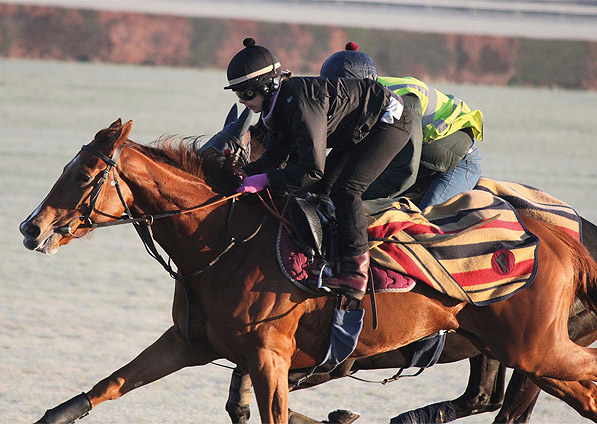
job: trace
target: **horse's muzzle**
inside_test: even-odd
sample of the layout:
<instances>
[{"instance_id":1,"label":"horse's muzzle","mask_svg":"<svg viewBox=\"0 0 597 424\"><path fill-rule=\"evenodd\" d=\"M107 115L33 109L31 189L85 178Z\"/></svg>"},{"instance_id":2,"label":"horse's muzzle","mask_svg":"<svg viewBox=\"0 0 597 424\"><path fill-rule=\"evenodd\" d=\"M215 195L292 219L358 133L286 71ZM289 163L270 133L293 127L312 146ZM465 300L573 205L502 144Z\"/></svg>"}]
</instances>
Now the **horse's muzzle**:
<instances>
[{"instance_id":1,"label":"horse's muzzle","mask_svg":"<svg viewBox=\"0 0 597 424\"><path fill-rule=\"evenodd\" d=\"M63 235L55 231L50 233L42 234L41 228L30 221L25 221L20 226L20 232L24 235L23 243L25 247L30 250L46 254L53 254L57 252L59 247L59 241Z\"/></svg>"}]
</instances>

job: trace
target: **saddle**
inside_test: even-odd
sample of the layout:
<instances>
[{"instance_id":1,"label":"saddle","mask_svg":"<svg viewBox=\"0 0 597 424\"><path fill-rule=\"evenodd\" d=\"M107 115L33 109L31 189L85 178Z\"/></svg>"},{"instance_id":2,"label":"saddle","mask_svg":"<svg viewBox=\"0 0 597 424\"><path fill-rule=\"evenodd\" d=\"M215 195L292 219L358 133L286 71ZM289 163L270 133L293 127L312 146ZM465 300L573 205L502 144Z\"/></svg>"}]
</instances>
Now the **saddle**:
<instances>
[{"instance_id":1,"label":"saddle","mask_svg":"<svg viewBox=\"0 0 597 424\"><path fill-rule=\"evenodd\" d=\"M291 197L287 203L288 216L294 231L291 235L296 244L308 258L311 263L317 255L326 261L333 263L338 262L338 256L337 247L335 242L337 235L335 208L331 200L328 196L308 193L301 197Z\"/></svg>"},{"instance_id":2,"label":"saddle","mask_svg":"<svg viewBox=\"0 0 597 424\"><path fill-rule=\"evenodd\" d=\"M279 229L276 246L278 261L282 270L292 283L311 294L320 294L324 293L307 282L320 273L339 269L340 255L337 243L338 231L334 205L329 197L308 193L301 197L291 196L284 207L283 215L288 218L292 226L292 232L288 232L281 224ZM370 275L376 292L404 292L409 291L415 286L415 279L373 262L370 265Z\"/></svg>"}]
</instances>

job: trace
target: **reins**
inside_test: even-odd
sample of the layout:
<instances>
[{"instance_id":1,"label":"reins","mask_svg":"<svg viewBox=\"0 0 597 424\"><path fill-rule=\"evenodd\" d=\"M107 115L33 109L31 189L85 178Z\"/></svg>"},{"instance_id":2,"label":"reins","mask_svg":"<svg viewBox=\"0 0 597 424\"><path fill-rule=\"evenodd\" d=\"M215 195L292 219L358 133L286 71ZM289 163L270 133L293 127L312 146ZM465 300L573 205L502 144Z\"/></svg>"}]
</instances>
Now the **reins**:
<instances>
[{"instance_id":1,"label":"reins","mask_svg":"<svg viewBox=\"0 0 597 424\"><path fill-rule=\"evenodd\" d=\"M73 218L67 225L58 229L60 232L67 233L74 237L80 238L93 229L118 225L133 223L146 223L150 225L157 219L181 215L198 211L204 208L210 207L239 197L243 193L237 193L214 200L210 199L203 203L192 207L169 211L157 214L148 214L138 217L132 217L121 191L116 172L116 165L124 145L119 146L115 151L112 157L108 157L101 152L85 144L81 149L89 152L103 160L107 165L102 174L97 184L90 195L90 203L87 214ZM127 218L109 215L95 209L95 204L103 186L109 175L110 171L113 171L114 184L118 192L121 201L127 213ZM83 228L89 229L85 234L79 235L74 234L71 230L70 225L76 219L87 221L88 225ZM90 220L90 214L95 211L97 213L114 219L114 221L110 221L95 223Z\"/></svg>"},{"instance_id":2,"label":"reins","mask_svg":"<svg viewBox=\"0 0 597 424\"><path fill-rule=\"evenodd\" d=\"M288 219L284 218L275 205L270 190L266 189L271 207L262 196L260 193L256 193L258 197L264 206L267 211L275 218L281 222L281 223L290 234L294 233L291 222Z\"/></svg>"},{"instance_id":3,"label":"reins","mask_svg":"<svg viewBox=\"0 0 597 424\"><path fill-rule=\"evenodd\" d=\"M144 222L151 225L155 220L175 216L177 216L193 212L222 203L226 202L230 200L234 200L243 193L235 193L237 194L222 197L219 199L213 201L209 200L199 205L188 208L186 208L155 214L148 214L138 217L133 218L133 217L126 218L120 217L114 217L116 221L111 221L96 223L92 223L89 227L93 229L131 223L140 223ZM116 185L118 188L118 183Z\"/></svg>"}]
</instances>

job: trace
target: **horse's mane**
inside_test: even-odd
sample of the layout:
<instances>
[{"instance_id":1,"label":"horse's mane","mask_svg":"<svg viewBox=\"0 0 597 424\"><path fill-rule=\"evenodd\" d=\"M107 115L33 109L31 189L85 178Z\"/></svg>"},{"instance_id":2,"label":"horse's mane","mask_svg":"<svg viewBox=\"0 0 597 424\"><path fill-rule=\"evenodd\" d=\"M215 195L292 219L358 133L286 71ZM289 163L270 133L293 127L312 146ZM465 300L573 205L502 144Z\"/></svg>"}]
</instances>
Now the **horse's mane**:
<instances>
[{"instance_id":1,"label":"horse's mane","mask_svg":"<svg viewBox=\"0 0 597 424\"><path fill-rule=\"evenodd\" d=\"M154 160L169 164L189 174L204 180L217 191L226 194L233 193L238 184L231 165L225 155L214 149L208 149L203 152L198 151L202 140L201 136L187 137L163 136L148 145L143 145L127 140L127 146L134 148Z\"/></svg>"}]
</instances>

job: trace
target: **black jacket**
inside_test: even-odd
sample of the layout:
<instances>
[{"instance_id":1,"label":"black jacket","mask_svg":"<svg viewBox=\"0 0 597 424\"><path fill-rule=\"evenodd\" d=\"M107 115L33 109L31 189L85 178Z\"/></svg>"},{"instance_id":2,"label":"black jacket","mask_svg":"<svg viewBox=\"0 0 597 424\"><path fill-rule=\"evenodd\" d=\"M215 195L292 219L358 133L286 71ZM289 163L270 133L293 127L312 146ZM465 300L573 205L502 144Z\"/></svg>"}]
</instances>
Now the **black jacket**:
<instances>
[{"instance_id":1,"label":"black jacket","mask_svg":"<svg viewBox=\"0 0 597 424\"><path fill-rule=\"evenodd\" d=\"M262 157L256 161L243 167L249 175L267 171L270 185L273 192L281 194L290 193L308 187L322 178L324 172L326 156L326 148L341 148L349 144L357 143L364 139L386 110L392 93L381 84L371 80L337 79L295 77L283 81L269 111L264 111L261 118L269 130L281 133L281 137L276 137ZM285 168L280 167L294 151L299 160L289 163Z\"/></svg>"}]
</instances>

